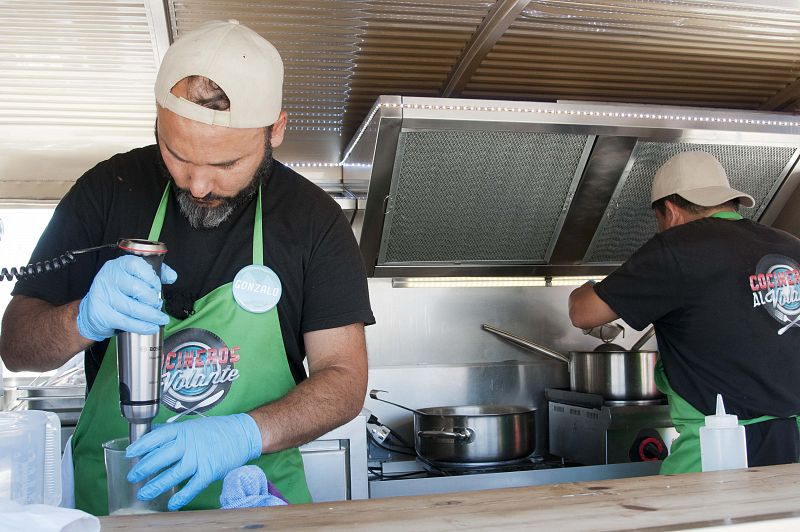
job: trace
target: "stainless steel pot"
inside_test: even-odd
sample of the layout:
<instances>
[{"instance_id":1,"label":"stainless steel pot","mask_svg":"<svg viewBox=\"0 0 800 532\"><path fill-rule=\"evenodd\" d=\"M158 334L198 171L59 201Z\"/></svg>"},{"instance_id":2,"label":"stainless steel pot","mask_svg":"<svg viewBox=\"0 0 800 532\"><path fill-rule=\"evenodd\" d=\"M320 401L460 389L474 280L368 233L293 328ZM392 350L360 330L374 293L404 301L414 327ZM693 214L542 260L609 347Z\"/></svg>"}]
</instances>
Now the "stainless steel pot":
<instances>
[{"instance_id":1,"label":"stainless steel pot","mask_svg":"<svg viewBox=\"0 0 800 532\"><path fill-rule=\"evenodd\" d=\"M478 405L424 408L416 410L376 397L381 390L371 390L369 397L414 412L415 451L422 458L433 463L448 463L471 464L506 462L529 457L535 450L535 408L512 405Z\"/></svg>"},{"instance_id":2,"label":"stainless steel pot","mask_svg":"<svg viewBox=\"0 0 800 532\"><path fill-rule=\"evenodd\" d=\"M588 351L571 351L568 356L526 339L486 324L482 324L483 329L527 350L553 358L568 364L570 377L570 386L573 391L602 395L607 401L649 401L663 399L663 395L656 387L654 373L658 351L630 351L619 349Z\"/></svg>"}]
</instances>

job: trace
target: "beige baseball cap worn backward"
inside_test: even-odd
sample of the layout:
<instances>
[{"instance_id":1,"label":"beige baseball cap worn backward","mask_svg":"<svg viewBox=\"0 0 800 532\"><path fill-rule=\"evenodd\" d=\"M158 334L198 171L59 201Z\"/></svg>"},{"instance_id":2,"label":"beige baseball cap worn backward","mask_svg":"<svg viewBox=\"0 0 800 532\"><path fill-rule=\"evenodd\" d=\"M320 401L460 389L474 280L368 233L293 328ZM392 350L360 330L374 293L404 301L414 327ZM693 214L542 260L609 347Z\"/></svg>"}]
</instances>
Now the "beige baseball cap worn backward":
<instances>
[{"instance_id":1,"label":"beige baseball cap worn backward","mask_svg":"<svg viewBox=\"0 0 800 532\"><path fill-rule=\"evenodd\" d=\"M183 117L208 124L236 128L254 128L270 126L278 120L282 106L283 62L276 48L256 32L233 20L208 22L180 37L168 49L160 66L155 85L155 97L159 105ZM216 83L226 94L230 101L230 111L213 110L174 95L170 92L176 84L185 78L194 75L206 77Z\"/></svg>"},{"instance_id":2,"label":"beige baseball cap worn backward","mask_svg":"<svg viewBox=\"0 0 800 532\"><path fill-rule=\"evenodd\" d=\"M656 172L651 191L651 204L660 199L676 193L691 203L706 207L716 206L736 198L740 198L740 204L744 207L753 207L755 203L753 197L730 187L729 181L725 170L717 159L709 153L701 151L690 151L677 154L665 162Z\"/></svg>"}]
</instances>

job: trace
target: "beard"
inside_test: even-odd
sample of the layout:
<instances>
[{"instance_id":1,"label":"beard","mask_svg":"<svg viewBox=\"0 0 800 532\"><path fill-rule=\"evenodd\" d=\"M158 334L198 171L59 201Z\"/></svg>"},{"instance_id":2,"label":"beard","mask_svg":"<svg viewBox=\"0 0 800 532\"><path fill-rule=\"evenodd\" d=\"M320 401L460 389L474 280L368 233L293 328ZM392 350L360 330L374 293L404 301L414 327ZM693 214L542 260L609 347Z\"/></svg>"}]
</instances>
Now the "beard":
<instances>
[{"instance_id":1,"label":"beard","mask_svg":"<svg viewBox=\"0 0 800 532\"><path fill-rule=\"evenodd\" d=\"M222 196L211 193L200 199L193 197L190 191L179 187L170 173L159 152L158 162L163 175L168 180L172 182L180 210L193 229L210 229L215 228L230 218L231 214L241 207L247 204L255 195L261 185L269 176L271 172L273 159L271 143L271 126L266 134L264 155L261 162L253 174L248 184L234 196ZM216 206L210 206L208 202L217 202Z\"/></svg>"}]
</instances>

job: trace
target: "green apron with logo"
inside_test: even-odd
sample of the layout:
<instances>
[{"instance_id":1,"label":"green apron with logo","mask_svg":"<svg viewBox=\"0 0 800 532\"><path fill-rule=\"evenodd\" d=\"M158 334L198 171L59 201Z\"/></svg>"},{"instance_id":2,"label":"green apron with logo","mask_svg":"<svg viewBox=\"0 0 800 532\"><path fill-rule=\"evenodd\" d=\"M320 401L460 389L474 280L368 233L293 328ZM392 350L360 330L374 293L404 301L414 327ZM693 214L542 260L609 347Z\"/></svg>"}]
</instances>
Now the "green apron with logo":
<instances>
[{"instance_id":1,"label":"green apron with logo","mask_svg":"<svg viewBox=\"0 0 800 532\"><path fill-rule=\"evenodd\" d=\"M162 400L155 423L160 423L190 407L185 404L195 398L196 410L182 417L235 414L250 411L285 396L295 385L287 360L276 307L262 314L252 313L241 308L234 300L231 282L217 288L194 303L195 313L182 321L171 318L165 329L165 350L162 368ZM112 337L73 436L73 452L76 508L98 515L107 515L107 489L102 442L128 436L128 424L120 413L117 366L116 340ZM249 463L262 467L269 479L292 504L311 502L305 478L302 459L298 450L293 448L274 453L265 454ZM203 490L185 509L218 509L222 481L216 481ZM259 188L255 218L253 242L253 264L263 265L262 213L261 192ZM148 240L158 240L163 223L170 189L169 184L164 192L150 231ZM179 333L180 344L167 353L171 337ZM203 400L211 404L200 406Z\"/></svg>"},{"instance_id":2,"label":"green apron with logo","mask_svg":"<svg viewBox=\"0 0 800 532\"><path fill-rule=\"evenodd\" d=\"M669 454L662 464L659 474L673 474L693 472L701 472L701 462L699 430L705 424L705 415L700 412L673 390L666 376L660 356L655 369L655 381L659 390L667 396L670 410L670 416L675 428L679 435L673 442L670 448ZM739 425L750 425L778 418L771 416L762 416L757 418L746 420L739 420ZM720 212L710 216L716 218L738 220L743 218L736 212ZM800 419L798 419L798 430L800 430Z\"/></svg>"}]
</instances>

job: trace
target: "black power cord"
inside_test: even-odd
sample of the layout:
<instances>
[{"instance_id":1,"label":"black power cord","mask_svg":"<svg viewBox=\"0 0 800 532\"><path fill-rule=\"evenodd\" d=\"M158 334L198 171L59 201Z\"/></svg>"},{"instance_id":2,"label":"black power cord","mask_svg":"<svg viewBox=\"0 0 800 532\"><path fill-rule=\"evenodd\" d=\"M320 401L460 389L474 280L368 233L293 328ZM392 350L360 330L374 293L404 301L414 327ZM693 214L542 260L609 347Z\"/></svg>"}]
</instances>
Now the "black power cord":
<instances>
[{"instance_id":1,"label":"black power cord","mask_svg":"<svg viewBox=\"0 0 800 532\"><path fill-rule=\"evenodd\" d=\"M10 281L15 280L22 280L30 278L46 272L58 271L70 264L74 263L77 255L93 252L107 248L117 247L118 243L114 243L77 250L68 251L58 257L48 260L41 261L18 268L14 267L10 269L4 268L0 269L0 280L4 279Z\"/></svg>"},{"instance_id":2,"label":"black power cord","mask_svg":"<svg viewBox=\"0 0 800 532\"><path fill-rule=\"evenodd\" d=\"M390 432L386 437L394 439L399 442L399 446L394 445L390 446L383 441L381 441L367 428L367 433L375 445L390 452L414 457L434 470L442 476L449 476L449 473L418 454L414 446L409 444L400 434L391 429L388 425L382 423L372 414L366 423L371 424L375 424L386 428ZM399 478L413 475L410 473L404 473L397 476L393 475L388 477L383 474L377 476L382 478ZM412 474L421 474L425 472L415 472ZM396 448L401 447L401 449Z\"/></svg>"}]
</instances>

